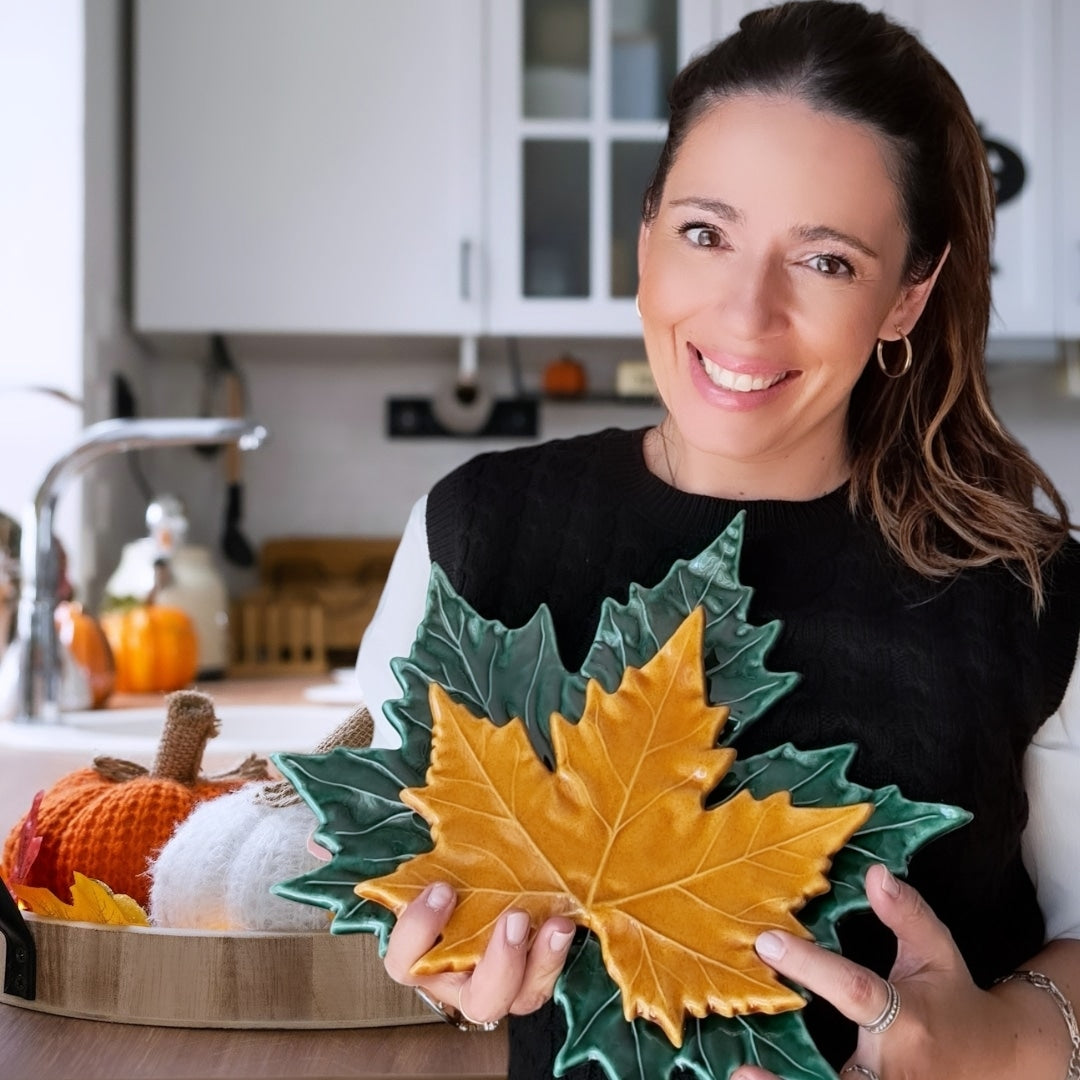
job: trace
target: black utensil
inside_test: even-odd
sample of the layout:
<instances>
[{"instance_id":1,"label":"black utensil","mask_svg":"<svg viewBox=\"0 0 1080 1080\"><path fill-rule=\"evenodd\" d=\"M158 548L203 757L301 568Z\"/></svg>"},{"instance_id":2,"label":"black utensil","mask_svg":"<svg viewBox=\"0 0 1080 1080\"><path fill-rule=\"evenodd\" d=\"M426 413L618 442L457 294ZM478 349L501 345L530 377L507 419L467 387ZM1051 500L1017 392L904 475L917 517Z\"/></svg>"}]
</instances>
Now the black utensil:
<instances>
[{"instance_id":1,"label":"black utensil","mask_svg":"<svg viewBox=\"0 0 1080 1080\"><path fill-rule=\"evenodd\" d=\"M240 567L251 567L255 561L254 551L241 529L243 513L243 492L241 478L241 452L237 444L231 443L225 447L226 502L221 547L224 557L231 563ZM229 418L242 418L245 413L245 396L242 376L229 357L223 340L217 339L215 346L224 362L221 376L225 384L226 413Z\"/></svg>"}]
</instances>

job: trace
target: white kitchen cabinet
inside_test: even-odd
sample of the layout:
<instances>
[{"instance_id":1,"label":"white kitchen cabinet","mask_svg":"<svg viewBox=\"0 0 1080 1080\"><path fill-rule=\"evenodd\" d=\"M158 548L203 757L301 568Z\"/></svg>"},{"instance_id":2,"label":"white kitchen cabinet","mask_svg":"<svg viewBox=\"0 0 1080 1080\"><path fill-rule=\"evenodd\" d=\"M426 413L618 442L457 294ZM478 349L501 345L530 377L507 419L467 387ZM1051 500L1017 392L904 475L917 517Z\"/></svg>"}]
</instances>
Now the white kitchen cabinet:
<instances>
[{"instance_id":1,"label":"white kitchen cabinet","mask_svg":"<svg viewBox=\"0 0 1080 1080\"><path fill-rule=\"evenodd\" d=\"M483 223L483 0L137 0L135 52L134 319L139 330L462 334L478 332L483 319L480 246Z\"/></svg>"},{"instance_id":2,"label":"white kitchen cabinet","mask_svg":"<svg viewBox=\"0 0 1080 1080\"><path fill-rule=\"evenodd\" d=\"M886 12L914 31L953 75L966 97L986 141L1002 200L998 207L994 257L992 337L1051 337L1055 327L1055 273L1053 252L1059 241L1055 233L1055 126L1075 125L1070 112L1054 115L1054 0L888 0L867 5ZM719 36L734 31L742 14L761 6L760 0L714 0L715 31ZM1073 19L1077 17L1074 0L1057 0ZM1023 170L1022 185L1015 193L1013 179L1019 179L1018 167Z\"/></svg>"},{"instance_id":3,"label":"white kitchen cabinet","mask_svg":"<svg viewBox=\"0 0 1080 1080\"><path fill-rule=\"evenodd\" d=\"M1058 176L1056 199L1058 226L1056 231L1057 331L1059 337L1080 339L1080 62L1080 4L1075 0L1057 0L1055 33Z\"/></svg>"},{"instance_id":4,"label":"white kitchen cabinet","mask_svg":"<svg viewBox=\"0 0 1080 1080\"><path fill-rule=\"evenodd\" d=\"M495 334L636 336L640 330L633 303L637 283L636 250L642 196L666 133L666 91L679 65L711 38L712 20L707 0L500 0L490 6L488 191L487 238L491 269L487 329Z\"/></svg>"}]
</instances>

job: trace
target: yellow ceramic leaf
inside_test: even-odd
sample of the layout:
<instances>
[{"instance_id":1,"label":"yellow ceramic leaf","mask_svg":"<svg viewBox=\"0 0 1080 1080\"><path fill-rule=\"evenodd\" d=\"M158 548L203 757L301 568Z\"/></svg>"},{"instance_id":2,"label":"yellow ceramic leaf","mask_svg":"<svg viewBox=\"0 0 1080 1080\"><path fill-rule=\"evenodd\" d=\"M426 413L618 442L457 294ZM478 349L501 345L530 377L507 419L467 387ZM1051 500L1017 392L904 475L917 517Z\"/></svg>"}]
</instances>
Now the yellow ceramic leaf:
<instances>
[{"instance_id":1,"label":"yellow ceramic leaf","mask_svg":"<svg viewBox=\"0 0 1080 1080\"><path fill-rule=\"evenodd\" d=\"M550 722L556 769L549 772L530 746L523 725L515 721L500 727L474 716L432 684L433 745L426 787L404 790L402 800L429 821L435 848L402 864L393 874L357 885L357 894L394 908L414 898L431 881L446 880L458 890L459 902L441 940L415 967L416 974L471 969L478 961L499 915L511 906L527 909L535 926L551 915L564 914L598 935L607 969L620 988L625 1016L651 1018L680 1046L685 1015L775 1013L801 1007L804 1001L759 960L752 944L762 930L778 928L809 937L794 915L810 898L827 891L830 859L865 822L874 808L868 803L831 808L794 807L785 791L757 801L745 790L708 811L702 804L735 759L734 750L715 747L729 710L707 704L702 659L703 612L698 608L642 669L628 668L614 694L590 681L581 720L574 725L555 713Z\"/></svg>"},{"instance_id":2,"label":"yellow ceramic leaf","mask_svg":"<svg viewBox=\"0 0 1080 1080\"><path fill-rule=\"evenodd\" d=\"M72 905L65 904L48 889L18 885L13 886L16 896L36 915L61 920L89 922L120 926L124 925L149 926L149 921L146 913L129 895L115 894L104 883L75 871L72 889Z\"/></svg>"}]
</instances>

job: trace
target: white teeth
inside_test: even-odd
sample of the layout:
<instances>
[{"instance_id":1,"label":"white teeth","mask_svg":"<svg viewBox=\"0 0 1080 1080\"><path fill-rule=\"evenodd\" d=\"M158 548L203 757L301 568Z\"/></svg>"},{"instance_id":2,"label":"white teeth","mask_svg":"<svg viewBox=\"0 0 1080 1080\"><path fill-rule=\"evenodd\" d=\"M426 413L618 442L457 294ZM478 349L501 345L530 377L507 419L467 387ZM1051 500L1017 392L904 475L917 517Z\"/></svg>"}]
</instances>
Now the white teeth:
<instances>
[{"instance_id":1,"label":"white teeth","mask_svg":"<svg viewBox=\"0 0 1080 1080\"><path fill-rule=\"evenodd\" d=\"M738 392L746 392L764 390L774 385L784 378L785 373L781 372L770 376L752 376L746 373L737 373L723 368L709 360L699 352L698 355L709 380L721 388Z\"/></svg>"}]
</instances>

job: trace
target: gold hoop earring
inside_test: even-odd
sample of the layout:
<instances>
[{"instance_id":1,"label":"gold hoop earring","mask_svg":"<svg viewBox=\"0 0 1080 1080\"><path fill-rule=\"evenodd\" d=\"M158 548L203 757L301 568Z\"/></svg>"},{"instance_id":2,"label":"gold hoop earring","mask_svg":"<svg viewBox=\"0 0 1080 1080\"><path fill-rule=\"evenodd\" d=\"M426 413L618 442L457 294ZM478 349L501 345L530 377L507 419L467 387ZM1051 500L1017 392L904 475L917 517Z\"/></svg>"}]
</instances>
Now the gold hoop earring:
<instances>
[{"instance_id":1,"label":"gold hoop earring","mask_svg":"<svg viewBox=\"0 0 1080 1080\"><path fill-rule=\"evenodd\" d=\"M898 371L890 372L886 365L883 354L884 341L878 338L876 349L877 360L879 367L885 376L892 379L899 378L906 374L912 365L913 353L912 347L909 339L900 328L895 327L900 339L903 343L905 351L904 363Z\"/></svg>"}]
</instances>

